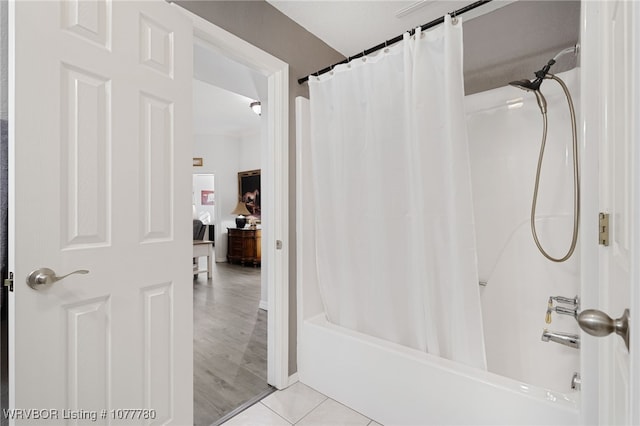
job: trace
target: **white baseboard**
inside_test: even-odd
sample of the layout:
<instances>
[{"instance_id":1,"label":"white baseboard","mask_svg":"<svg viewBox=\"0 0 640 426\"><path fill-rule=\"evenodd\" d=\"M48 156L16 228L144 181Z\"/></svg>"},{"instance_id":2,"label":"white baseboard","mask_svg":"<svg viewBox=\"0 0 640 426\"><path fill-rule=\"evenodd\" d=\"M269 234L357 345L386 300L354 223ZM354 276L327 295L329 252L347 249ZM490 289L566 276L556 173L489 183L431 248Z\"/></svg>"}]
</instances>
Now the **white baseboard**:
<instances>
[{"instance_id":1,"label":"white baseboard","mask_svg":"<svg viewBox=\"0 0 640 426\"><path fill-rule=\"evenodd\" d=\"M261 300L259 304L259 308L263 310L268 311L268 302L263 300Z\"/></svg>"}]
</instances>

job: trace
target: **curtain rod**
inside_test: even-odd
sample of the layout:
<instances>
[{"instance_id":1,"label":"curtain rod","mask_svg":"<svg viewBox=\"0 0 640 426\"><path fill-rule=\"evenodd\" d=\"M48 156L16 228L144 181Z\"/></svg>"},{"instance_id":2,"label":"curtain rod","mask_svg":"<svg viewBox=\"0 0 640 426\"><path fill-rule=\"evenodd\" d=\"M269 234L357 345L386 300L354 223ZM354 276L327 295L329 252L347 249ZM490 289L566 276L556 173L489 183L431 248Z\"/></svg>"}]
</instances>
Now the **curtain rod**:
<instances>
[{"instance_id":1,"label":"curtain rod","mask_svg":"<svg viewBox=\"0 0 640 426\"><path fill-rule=\"evenodd\" d=\"M404 38L402 34L355 55L347 58L339 62L302 78L298 79L298 83L302 84L308 80L310 76L318 76L332 70L335 66L347 63L354 59L362 57L382 49L400 41ZM449 14L453 16L457 16L472 10L492 1L493 0L480 0L454 11ZM444 16L420 26L422 31L431 28L444 22ZM415 28L408 31L411 36L415 33Z\"/></svg>"}]
</instances>

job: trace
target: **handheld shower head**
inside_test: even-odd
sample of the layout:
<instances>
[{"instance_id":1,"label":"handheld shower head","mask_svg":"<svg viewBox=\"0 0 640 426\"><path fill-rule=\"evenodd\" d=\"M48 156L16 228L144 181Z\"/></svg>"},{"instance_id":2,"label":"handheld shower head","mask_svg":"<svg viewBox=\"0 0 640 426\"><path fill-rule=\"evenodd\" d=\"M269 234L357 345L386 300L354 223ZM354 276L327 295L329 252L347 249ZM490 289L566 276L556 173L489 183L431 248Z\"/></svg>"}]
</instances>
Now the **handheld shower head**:
<instances>
[{"instance_id":1,"label":"handheld shower head","mask_svg":"<svg viewBox=\"0 0 640 426\"><path fill-rule=\"evenodd\" d=\"M510 85L521 89L527 91L532 91L535 95L542 114L545 114L547 111L547 105L546 100L540 91L540 87L545 78L550 70L551 66L555 64L555 60L551 59L543 68L535 73L536 79L532 81L524 79L510 82Z\"/></svg>"},{"instance_id":2,"label":"handheld shower head","mask_svg":"<svg viewBox=\"0 0 640 426\"><path fill-rule=\"evenodd\" d=\"M526 91L538 91L541 85L548 73L551 67L555 64L555 60L551 59L543 68L535 72L536 79L531 81L526 79L514 81L510 82L509 84L515 87L517 87Z\"/></svg>"},{"instance_id":3,"label":"handheld shower head","mask_svg":"<svg viewBox=\"0 0 640 426\"><path fill-rule=\"evenodd\" d=\"M535 81L523 80L514 81L509 83L511 86L519 88L526 91L531 91L535 94L536 98L538 104L542 114L545 114L547 111L547 105L546 100L541 92L539 88L544 78L537 78Z\"/></svg>"},{"instance_id":4,"label":"handheld shower head","mask_svg":"<svg viewBox=\"0 0 640 426\"><path fill-rule=\"evenodd\" d=\"M532 81L526 79L522 79L524 80L519 80L510 82L509 85L519 88L526 91L535 91L539 90L539 88L542 82L542 79L536 79Z\"/></svg>"}]
</instances>

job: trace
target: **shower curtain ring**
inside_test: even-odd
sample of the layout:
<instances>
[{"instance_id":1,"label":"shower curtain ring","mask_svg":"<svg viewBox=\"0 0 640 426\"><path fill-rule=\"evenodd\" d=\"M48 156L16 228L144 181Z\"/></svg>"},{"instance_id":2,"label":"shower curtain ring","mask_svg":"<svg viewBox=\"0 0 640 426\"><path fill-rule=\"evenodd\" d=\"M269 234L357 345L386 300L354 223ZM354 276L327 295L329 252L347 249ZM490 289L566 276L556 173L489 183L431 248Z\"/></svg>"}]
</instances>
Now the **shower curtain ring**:
<instances>
[{"instance_id":1,"label":"shower curtain ring","mask_svg":"<svg viewBox=\"0 0 640 426\"><path fill-rule=\"evenodd\" d=\"M456 11L454 10L450 15L452 19L452 24L455 25L459 22L458 21L456 14Z\"/></svg>"},{"instance_id":2,"label":"shower curtain ring","mask_svg":"<svg viewBox=\"0 0 640 426\"><path fill-rule=\"evenodd\" d=\"M383 52L386 53L388 53L389 50L387 44L388 41L386 39L384 43L384 48Z\"/></svg>"}]
</instances>

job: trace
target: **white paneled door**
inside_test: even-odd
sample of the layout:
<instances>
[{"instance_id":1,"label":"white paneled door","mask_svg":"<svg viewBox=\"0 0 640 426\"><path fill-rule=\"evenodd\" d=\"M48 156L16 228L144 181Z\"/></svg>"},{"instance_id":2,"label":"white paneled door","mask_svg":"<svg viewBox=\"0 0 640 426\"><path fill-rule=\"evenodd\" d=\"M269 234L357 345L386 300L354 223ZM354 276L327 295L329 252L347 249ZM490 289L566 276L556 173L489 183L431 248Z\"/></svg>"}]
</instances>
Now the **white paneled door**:
<instances>
[{"instance_id":1,"label":"white paneled door","mask_svg":"<svg viewBox=\"0 0 640 426\"><path fill-rule=\"evenodd\" d=\"M11 294L10 405L9 417L52 424L192 424L192 314L191 253L191 123L192 25L174 6L160 0L141 1L77 0L73 1L10 2L10 270L14 275L14 290ZM53 273L61 276L77 270L89 270L88 274L74 274L51 284ZM49 273L32 274L35 289L27 285L27 277L38 268L50 268Z\"/></svg>"},{"instance_id":2,"label":"white paneled door","mask_svg":"<svg viewBox=\"0 0 640 426\"><path fill-rule=\"evenodd\" d=\"M619 0L604 2L583 2L583 24L582 40L585 55L581 58L585 143L585 166L597 171L598 181L583 181L583 193L591 200L598 186L597 211L609 214L608 244L598 246L596 254L598 261L589 266L591 258L583 258L583 288L584 302L581 309L596 308L614 318L621 317L626 308L630 310L630 349L616 334L598 338L582 333L583 412L585 424L628 425L640 424L638 391L640 382L638 331L637 313L640 308L638 249L640 245L640 195L638 137L637 121L640 93L637 84L638 56L638 18L640 14L637 3ZM587 226L587 232L583 233L585 253L591 251L598 236L594 230L597 218L589 202L581 226Z\"/></svg>"}]
</instances>

